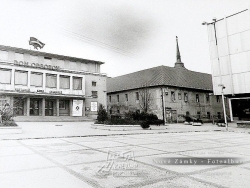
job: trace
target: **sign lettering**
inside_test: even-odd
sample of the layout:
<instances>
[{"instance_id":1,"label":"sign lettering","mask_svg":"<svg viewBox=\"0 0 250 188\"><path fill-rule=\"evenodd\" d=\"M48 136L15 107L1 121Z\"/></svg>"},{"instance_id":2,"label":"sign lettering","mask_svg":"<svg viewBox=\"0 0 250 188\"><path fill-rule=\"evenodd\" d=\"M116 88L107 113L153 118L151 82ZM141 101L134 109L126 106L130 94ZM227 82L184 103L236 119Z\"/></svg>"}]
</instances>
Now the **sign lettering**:
<instances>
[{"instance_id":1,"label":"sign lettering","mask_svg":"<svg viewBox=\"0 0 250 188\"><path fill-rule=\"evenodd\" d=\"M38 68L47 69L54 70L58 70L61 68L58 66L54 66L45 64L33 63L30 64L29 62L21 61L14 60L14 65L29 67Z\"/></svg>"}]
</instances>

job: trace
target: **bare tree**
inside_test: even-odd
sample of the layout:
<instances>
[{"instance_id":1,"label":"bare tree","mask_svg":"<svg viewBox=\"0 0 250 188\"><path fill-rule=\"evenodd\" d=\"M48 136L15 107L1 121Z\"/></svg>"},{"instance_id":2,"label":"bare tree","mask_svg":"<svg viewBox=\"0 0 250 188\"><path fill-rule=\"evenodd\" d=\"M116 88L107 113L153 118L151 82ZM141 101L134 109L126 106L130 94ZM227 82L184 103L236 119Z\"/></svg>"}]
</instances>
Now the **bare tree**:
<instances>
[{"instance_id":1,"label":"bare tree","mask_svg":"<svg viewBox=\"0 0 250 188\"><path fill-rule=\"evenodd\" d=\"M153 98L149 88L147 84L142 87L141 88L138 93L139 93L139 104L142 111L147 113L150 109L151 109L152 105Z\"/></svg>"}]
</instances>

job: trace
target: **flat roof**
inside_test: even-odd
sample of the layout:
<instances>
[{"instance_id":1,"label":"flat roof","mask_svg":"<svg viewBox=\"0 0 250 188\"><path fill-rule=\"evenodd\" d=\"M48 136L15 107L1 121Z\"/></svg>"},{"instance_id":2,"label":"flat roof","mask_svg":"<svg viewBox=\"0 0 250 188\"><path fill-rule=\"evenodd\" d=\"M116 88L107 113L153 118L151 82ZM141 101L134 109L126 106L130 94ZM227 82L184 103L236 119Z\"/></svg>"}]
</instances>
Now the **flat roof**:
<instances>
[{"instance_id":1,"label":"flat roof","mask_svg":"<svg viewBox=\"0 0 250 188\"><path fill-rule=\"evenodd\" d=\"M12 51L18 53L24 53L37 56L42 56L46 57L59 59L72 61L86 63L91 63L104 64L104 62L98 61L90 60L74 57L61 55L49 53L37 51L25 49L14 47L7 46L1 45L0 46L0 50L7 51Z\"/></svg>"}]
</instances>

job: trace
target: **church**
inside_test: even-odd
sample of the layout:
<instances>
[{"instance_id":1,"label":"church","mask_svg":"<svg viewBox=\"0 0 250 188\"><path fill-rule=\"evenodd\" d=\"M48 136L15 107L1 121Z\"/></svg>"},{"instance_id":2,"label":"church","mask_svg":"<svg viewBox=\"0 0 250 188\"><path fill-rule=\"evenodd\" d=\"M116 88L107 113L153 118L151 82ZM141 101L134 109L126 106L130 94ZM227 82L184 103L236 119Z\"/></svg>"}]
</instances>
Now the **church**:
<instances>
[{"instance_id":1,"label":"church","mask_svg":"<svg viewBox=\"0 0 250 188\"><path fill-rule=\"evenodd\" d=\"M143 111L156 114L159 119L165 119L165 122L169 123L174 122L180 122L184 120L183 117L186 115L191 115L195 117L200 118L204 121L211 121L217 118L223 118L223 109L221 96L217 96L213 95L212 76L209 74L192 71L187 69L181 59L181 57L178 43L178 39L176 36L176 62L173 67L165 66L164 65L151 68L116 77L111 78L107 78L107 110L110 115L115 114L123 115L127 112L132 111Z\"/></svg>"}]
</instances>

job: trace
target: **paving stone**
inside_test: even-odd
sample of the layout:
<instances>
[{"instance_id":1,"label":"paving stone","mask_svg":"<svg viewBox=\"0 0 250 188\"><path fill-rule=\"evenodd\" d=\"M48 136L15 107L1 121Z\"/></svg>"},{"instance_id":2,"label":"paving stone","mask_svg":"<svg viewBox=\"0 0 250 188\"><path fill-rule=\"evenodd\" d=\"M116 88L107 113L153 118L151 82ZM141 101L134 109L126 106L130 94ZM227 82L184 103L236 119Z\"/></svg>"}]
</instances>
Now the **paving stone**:
<instances>
[{"instance_id":1,"label":"paving stone","mask_svg":"<svg viewBox=\"0 0 250 188\"><path fill-rule=\"evenodd\" d=\"M250 182L249 175L250 177L250 170L240 168L237 166L231 166L233 167L229 167L201 173L193 175L191 175L191 176L201 180L212 182L225 187L234 188L249 188Z\"/></svg>"},{"instance_id":2,"label":"paving stone","mask_svg":"<svg viewBox=\"0 0 250 188\"><path fill-rule=\"evenodd\" d=\"M53 167L55 168L41 169L27 171L15 172L3 174L0 173L0 187L3 188L84 188L93 187L88 184L84 182L84 181L65 171L59 168Z\"/></svg>"},{"instance_id":3,"label":"paving stone","mask_svg":"<svg viewBox=\"0 0 250 188\"><path fill-rule=\"evenodd\" d=\"M47 152L45 153L51 152L55 152L68 151L68 152L76 150L88 149L88 148L81 145L74 144L68 143L55 143L55 144L39 145L31 146L32 148L33 149L40 152Z\"/></svg>"},{"instance_id":4,"label":"paving stone","mask_svg":"<svg viewBox=\"0 0 250 188\"><path fill-rule=\"evenodd\" d=\"M129 144L123 143L122 143L110 141L104 140L106 141L87 142L78 142L79 145L82 145L88 147L97 149L98 148L113 147L121 146L125 146Z\"/></svg>"},{"instance_id":5,"label":"paving stone","mask_svg":"<svg viewBox=\"0 0 250 188\"><path fill-rule=\"evenodd\" d=\"M209 169L217 167L216 165L194 165L194 162L193 165L171 165L165 164L163 163L168 161L166 160L170 157L172 162L175 161L175 158L179 158L186 157L186 156L178 154L179 153L172 153L170 154L161 154L152 156L148 156L138 157L134 160L148 164L152 165L166 170L166 172L187 173L199 171L206 169ZM164 162L160 163L161 162L156 162L154 161L161 160L162 162L162 158L164 158Z\"/></svg>"},{"instance_id":6,"label":"paving stone","mask_svg":"<svg viewBox=\"0 0 250 188\"><path fill-rule=\"evenodd\" d=\"M21 146L21 145L18 141L14 140L0 140L0 147L4 147L15 146Z\"/></svg>"},{"instance_id":7,"label":"paving stone","mask_svg":"<svg viewBox=\"0 0 250 188\"><path fill-rule=\"evenodd\" d=\"M34 139L20 140L20 142L26 145L31 146L41 145L56 144L66 144L67 142L60 139L54 138L56 139Z\"/></svg>"},{"instance_id":8,"label":"paving stone","mask_svg":"<svg viewBox=\"0 0 250 188\"><path fill-rule=\"evenodd\" d=\"M174 174L168 173L165 172L167 171L157 169L153 167L138 163L126 162L122 163L121 167L124 167L120 169L115 169L115 165L120 163L118 163L114 162L113 167L111 164L109 168L109 164L106 160L106 162L100 162L88 164L76 165L72 166L68 166L70 169L93 181L94 182L98 182L97 188L98 187L107 187L111 188L116 187L128 186L135 184L142 184L146 181L155 181L160 178L166 178L174 176ZM126 164L128 165L126 170ZM129 169L129 165L131 165L130 167Z\"/></svg>"},{"instance_id":9,"label":"paving stone","mask_svg":"<svg viewBox=\"0 0 250 188\"><path fill-rule=\"evenodd\" d=\"M17 145L19 146L12 146L4 147L0 147L0 157L5 156L20 155L22 155L33 154L34 152L27 148L21 145Z\"/></svg>"},{"instance_id":10,"label":"paving stone","mask_svg":"<svg viewBox=\"0 0 250 188\"><path fill-rule=\"evenodd\" d=\"M143 186L140 188L161 188L165 187L174 188L217 188L217 186L214 186L208 183L204 182L197 181L189 178L182 177L180 178L172 179L164 181L162 181L148 185Z\"/></svg>"},{"instance_id":11,"label":"paving stone","mask_svg":"<svg viewBox=\"0 0 250 188\"><path fill-rule=\"evenodd\" d=\"M180 145L173 143L163 143L159 144L149 144L141 146L142 147L149 148L162 151L167 152L173 152L182 151L191 150L198 149L194 146L190 145L186 143L184 144L178 144Z\"/></svg>"},{"instance_id":12,"label":"paving stone","mask_svg":"<svg viewBox=\"0 0 250 188\"><path fill-rule=\"evenodd\" d=\"M123 147L118 147L106 148L100 149L103 151L108 152L106 153L110 152L117 153L128 151L132 151L135 157L149 155L153 155L163 153L165 152L155 150L153 149L144 148L136 146L121 146Z\"/></svg>"},{"instance_id":13,"label":"paving stone","mask_svg":"<svg viewBox=\"0 0 250 188\"><path fill-rule=\"evenodd\" d=\"M0 157L0 173L10 172L14 171L18 171L34 169L39 168L46 168L55 166L55 164L54 164L48 160L36 154L31 154L33 155L24 155L12 156Z\"/></svg>"},{"instance_id":14,"label":"paving stone","mask_svg":"<svg viewBox=\"0 0 250 188\"><path fill-rule=\"evenodd\" d=\"M99 161L105 161L107 158L107 154L105 153L100 152L92 150L88 149L90 150L81 150L66 152L48 153L45 154L45 157L46 156L61 164L62 165L68 165L85 163L89 163Z\"/></svg>"}]
</instances>

